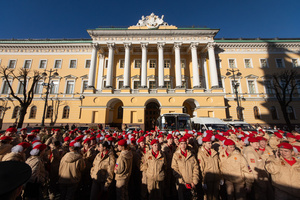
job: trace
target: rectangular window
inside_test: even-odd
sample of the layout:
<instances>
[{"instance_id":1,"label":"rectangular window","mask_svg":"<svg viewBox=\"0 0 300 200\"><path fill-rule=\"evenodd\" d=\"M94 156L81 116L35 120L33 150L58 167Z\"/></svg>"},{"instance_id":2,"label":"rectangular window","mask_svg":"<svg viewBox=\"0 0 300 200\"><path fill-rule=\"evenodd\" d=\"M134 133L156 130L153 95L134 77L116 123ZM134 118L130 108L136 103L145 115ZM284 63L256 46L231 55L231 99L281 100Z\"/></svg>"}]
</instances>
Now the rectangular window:
<instances>
[{"instance_id":1,"label":"rectangular window","mask_svg":"<svg viewBox=\"0 0 300 200\"><path fill-rule=\"evenodd\" d=\"M170 68L171 66L171 61L169 60L164 60L164 68Z\"/></svg>"},{"instance_id":2,"label":"rectangular window","mask_svg":"<svg viewBox=\"0 0 300 200\"><path fill-rule=\"evenodd\" d=\"M34 94L41 94L43 90L43 83L44 82L41 81L37 82L37 83L35 87Z\"/></svg>"},{"instance_id":3,"label":"rectangular window","mask_svg":"<svg viewBox=\"0 0 300 200\"><path fill-rule=\"evenodd\" d=\"M141 68L141 60L135 60L135 66L134 64L135 68Z\"/></svg>"},{"instance_id":4,"label":"rectangular window","mask_svg":"<svg viewBox=\"0 0 300 200\"><path fill-rule=\"evenodd\" d=\"M256 93L255 88L255 84L254 80L248 80L248 85L249 93L252 94Z\"/></svg>"},{"instance_id":5,"label":"rectangular window","mask_svg":"<svg viewBox=\"0 0 300 200\"><path fill-rule=\"evenodd\" d=\"M186 61L183 59L181 59L181 68L185 68L186 66Z\"/></svg>"},{"instance_id":6,"label":"rectangular window","mask_svg":"<svg viewBox=\"0 0 300 200\"><path fill-rule=\"evenodd\" d=\"M236 87L239 93L240 91L241 93L240 89L240 85L239 81L235 81L233 80L231 81L232 89L232 93L235 93L235 84L236 86Z\"/></svg>"},{"instance_id":7,"label":"rectangular window","mask_svg":"<svg viewBox=\"0 0 300 200\"><path fill-rule=\"evenodd\" d=\"M167 89L171 89L171 81L164 81L164 85Z\"/></svg>"},{"instance_id":8,"label":"rectangular window","mask_svg":"<svg viewBox=\"0 0 300 200\"><path fill-rule=\"evenodd\" d=\"M268 66L267 59L260 59L260 64L261 68L268 68Z\"/></svg>"},{"instance_id":9,"label":"rectangular window","mask_svg":"<svg viewBox=\"0 0 300 200\"><path fill-rule=\"evenodd\" d=\"M69 68L76 68L77 64L77 60L70 60Z\"/></svg>"},{"instance_id":10,"label":"rectangular window","mask_svg":"<svg viewBox=\"0 0 300 200\"><path fill-rule=\"evenodd\" d=\"M69 94L73 94L74 92L74 83L75 85L74 81L67 81L66 86L66 92L64 93Z\"/></svg>"},{"instance_id":11,"label":"rectangular window","mask_svg":"<svg viewBox=\"0 0 300 200\"><path fill-rule=\"evenodd\" d=\"M252 66L251 59L244 59L245 67L246 68L254 68Z\"/></svg>"},{"instance_id":12,"label":"rectangular window","mask_svg":"<svg viewBox=\"0 0 300 200\"><path fill-rule=\"evenodd\" d=\"M58 69L56 68L61 68L62 62L62 60L55 60L54 67L54 68Z\"/></svg>"},{"instance_id":13,"label":"rectangular window","mask_svg":"<svg viewBox=\"0 0 300 200\"><path fill-rule=\"evenodd\" d=\"M119 61L119 68L124 68L124 67L125 63L124 65L125 61L126 60L122 59Z\"/></svg>"},{"instance_id":14,"label":"rectangular window","mask_svg":"<svg viewBox=\"0 0 300 200\"><path fill-rule=\"evenodd\" d=\"M85 64L85 68L90 68L91 62L91 60L87 59L89 60L86 60Z\"/></svg>"},{"instance_id":15,"label":"rectangular window","mask_svg":"<svg viewBox=\"0 0 300 200\"><path fill-rule=\"evenodd\" d=\"M51 83L50 90L50 94L54 94L58 93L59 83L59 81L55 80L51 81L50 85Z\"/></svg>"},{"instance_id":16,"label":"rectangular window","mask_svg":"<svg viewBox=\"0 0 300 200\"><path fill-rule=\"evenodd\" d=\"M105 68L108 68L108 59L105 59Z\"/></svg>"},{"instance_id":17,"label":"rectangular window","mask_svg":"<svg viewBox=\"0 0 300 200\"><path fill-rule=\"evenodd\" d=\"M39 68L42 69L46 69L47 60L40 60Z\"/></svg>"},{"instance_id":18,"label":"rectangular window","mask_svg":"<svg viewBox=\"0 0 300 200\"><path fill-rule=\"evenodd\" d=\"M122 81L118 81L118 89L121 89L123 87L123 83L125 82Z\"/></svg>"},{"instance_id":19,"label":"rectangular window","mask_svg":"<svg viewBox=\"0 0 300 200\"><path fill-rule=\"evenodd\" d=\"M32 60L25 60L23 68L28 69L30 69Z\"/></svg>"},{"instance_id":20,"label":"rectangular window","mask_svg":"<svg viewBox=\"0 0 300 200\"><path fill-rule=\"evenodd\" d=\"M156 68L156 60L150 60L149 64L149 68Z\"/></svg>"},{"instance_id":21,"label":"rectangular window","mask_svg":"<svg viewBox=\"0 0 300 200\"><path fill-rule=\"evenodd\" d=\"M2 82L4 82L3 85L2 92L0 93L4 94L8 94L9 92L10 91L8 82L5 80ZM9 81L10 85L11 83L11 81Z\"/></svg>"},{"instance_id":22,"label":"rectangular window","mask_svg":"<svg viewBox=\"0 0 300 200\"><path fill-rule=\"evenodd\" d=\"M138 89L139 88L141 84L140 85L140 81L134 81L134 89Z\"/></svg>"},{"instance_id":23,"label":"rectangular window","mask_svg":"<svg viewBox=\"0 0 300 200\"><path fill-rule=\"evenodd\" d=\"M264 85L266 93L269 94L273 94L273 91L271 85L272 87L271 82L270 80L266 80L265 82L264 80Z\"/></svg>"},{"instance_id":24,"label":"rectangular window","mask_svg":"<svg viewBox=\"0 0 300 200\"><path fill-rule=\"evenodd\" d=\"M16 64L16 60L9 60L8 68L12 68L11 69L15 68Z\"/></svg>"},{"instance_id":25,"label":"rectangular window","mask_svg":"<svg viewBox=\"0 0 300 200\"><path fill-rule=\"evenodd\" d=\"M156 89L156 81L149 81L149 89Z\"/></svg>"},{"instance_id":26,"label":"rectangular window","mask_svg":"<svg viewBox=\"0 0 300 200\"><path fill-rule=\"evenodd\" d=\"M292 63L293 67L300 67L299 64L299 63L298 59L292 59Z\"/></svg>"},{"instance_id":27,"label":"rectangular window","mask_svg":"<svg viewBox=\"0 0 300 200\"><path fill-rule=\"evenodd\" d=\"M236 66L235 59L229 59L229 68L236 68Z\"/></svg>"},{"instance_id":28,"label":"rectangular window","mask_svg":"<svg viewBox=\"0 0 300 200\"><path fill-rule=\"evenodd\" d=\"M24 90L24 81L20 81L19 84L18 90L18 94L23 94Z\"/></svg>"},{"instance_id":29,"label":"rectangular window","mask_svg":"<svg viewBox=\"0 0 300 200\"><path fill-rule=\"evenodd\" d=\"M285 66L284 67L284 62L282 58L277 58L276 60L276 64L277 68L284 68Z\"/></svg>"},{"instance_id":30,"label":"rectangular window","mask_svg":"<svg viewBox=\"0 0 300 200\"><path fill-rule=\"evenodd\" d=\"M86 79L84 82L83 80L82 87L82 94L88 87L88 82Z\"/></svg>"}]
</instances>

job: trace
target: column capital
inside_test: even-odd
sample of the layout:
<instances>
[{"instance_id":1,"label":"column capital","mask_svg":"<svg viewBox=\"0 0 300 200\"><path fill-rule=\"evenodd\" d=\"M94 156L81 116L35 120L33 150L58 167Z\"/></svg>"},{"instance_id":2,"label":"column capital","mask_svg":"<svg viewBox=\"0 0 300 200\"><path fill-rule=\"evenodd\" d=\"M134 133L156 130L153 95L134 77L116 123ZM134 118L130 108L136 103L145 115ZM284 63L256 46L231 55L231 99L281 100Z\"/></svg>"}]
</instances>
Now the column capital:
<instances>
[{"instance_id":1,"label":"column capital","mask_svg":"<svg viewBox=\"0 0 300 200\"><path fill-rule=\"evenodd\" d=\"M207 45L207 49L209 50L213 50L216 44L215 42L209 42Z\"/></svg>"},{"instance_id":2,"label":"column capital","mask_svg":"<svg viewBox=\"0 0 300 200\"><path fill-rule=\"evenodd\" d=\"M115 49L115 43L107 43L108 48L111 49Z\"/></svg>"},{"instance_id":3,"label":"column capital","mask_svg":"<svg viewBox=\"0 0 300 200\"><path fill-rule=\"evenodd\" d=\"M163 49L163 48L165 45L165 43L163 43L159 42L158 44L157 42L157 48L159 49Z\"/></svg>"},{"instance_id":4,"label":"column capital","mask_svg":"<svg viewBox=\"0 0 300 200\"><path fill-rule=\"evenodd\" d=\"M125 50L126 49L131 49L132 46L131 45L133 44L129 43L124 43Z\"/></svg>"},{"instance_id":5,"label":"column capital","mask_svg":"<svg viewBox=\"0 0 300 200\"><path fill-rule=\"evenodd\" d=\"M141 43L141 48L144 49L144 48L147 49L148 47L148 43Z\"/></svg>"},{"instance_id":6,"label":"column capital","mask_svg":"<svg viewBox=\"0 0 300 200\"><path fill-rule=\"evenodd\" d=\"M97 49L101 46L97 43L93 43L91 44L93 48Z\"/></svg>"},{"instance_id":7,"label":"column capital","mask_svg":"<svg viewBox=\"0 0 300 200\"><path fill-rule=\"evenodd\" d=\"M98 56L100 59L104 58L105 57L103 53L99 53Z\"/></svg>"},{"instance_id":8,"label":"column capital","mask_svg":"<svg viewBox=\"0 0 300 200\"><path fill-rule=\"evenodd\" d=\"M175 42L174 45L174 49L180 49L180 48L182 44L181 42Z\"/></svg>"},{"instance_id":9,"label":"column capital","mask_svg":"<svg viewBox=\"0 0 300 200\"><path fill-rule=\"evenodd\" d=\"M199 44L200 43L194 42L193 41L190 45L190 48L193 49L197 49L197 48Z\"/></svg>"}]
</instances>

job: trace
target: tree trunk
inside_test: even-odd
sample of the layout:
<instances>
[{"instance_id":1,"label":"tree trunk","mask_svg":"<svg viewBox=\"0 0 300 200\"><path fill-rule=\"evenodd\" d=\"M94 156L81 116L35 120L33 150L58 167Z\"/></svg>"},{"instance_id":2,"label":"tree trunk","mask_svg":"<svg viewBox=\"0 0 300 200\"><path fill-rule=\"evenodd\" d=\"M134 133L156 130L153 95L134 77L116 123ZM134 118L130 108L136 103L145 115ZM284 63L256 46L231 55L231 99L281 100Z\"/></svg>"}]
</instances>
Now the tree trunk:
<instances>
[{"instance_id":1,"label":"tree trunk","mask_svg":"<svg viewBox=\"0 0 300 200\"><path fill-rule=\"evenodd\" d=\"M22 128L23 123L25 118L25 114L26 116L28 106L25 106L21 105L20 108L20 112L19 119L18 123L17 128Z\"/></svg>"},{"instance_id":2,"label":"tree trunk","mask_svg":"<svg viewBox=\"0 0 300 200\"><path fill-rule=\"evenodd\" d=\"M283 105L281 105L281 109L285 120L287 127L288 125L289 130L291 130L292 126L291 128L291 124L287 111L287 107Z\"/></svg>"}]
</instances>

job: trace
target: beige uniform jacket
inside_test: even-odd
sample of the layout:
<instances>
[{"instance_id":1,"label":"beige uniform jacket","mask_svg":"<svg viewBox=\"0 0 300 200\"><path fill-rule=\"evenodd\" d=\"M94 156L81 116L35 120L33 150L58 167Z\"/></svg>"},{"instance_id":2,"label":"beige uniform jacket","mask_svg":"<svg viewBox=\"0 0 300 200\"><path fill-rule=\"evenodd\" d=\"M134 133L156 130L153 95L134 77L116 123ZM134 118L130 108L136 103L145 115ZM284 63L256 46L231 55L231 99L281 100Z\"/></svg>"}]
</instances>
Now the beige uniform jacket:
<instances>
[{"instance_id":1,"label":"beige uniform jacket","mask_svg":"<svg viewBox=\"0 0 300 200\"><path fill-rule=\"evenodd\" d=\"M274 187L285 192L294 196L300 198L300 162L299 160L293 165L292 166L286 162L283 158L276 158L270 157L266 162L266 169L271 175L272 183Z\"/></svg>"},{"instance_id":2,"label":"beige uniform jacket","mask_svg":"<svg viewBox=\"0 0 300 200\"><path fill-rule=\"evenodd\" d=\"M52 136L46 140L45 144L47 145L54 144L54 142L58 141L62 143L63 143L64 140L63 139L61 135L56 136L58 137Z\"/></svg>"},{"instance_id":3,"label":"beige uniform jacket","mask_svg":"<svg viewBox=\"0 0 300 200\"><path fill-rule=\"evenodd\" d=\"M26 158L25 159L25 154L23 153L19 153L11 152L7 154L3 157L2 161L14 161L25 162Z\"/></svg>"},{"instance_id":4,"label":"beige uniform jacket","mask_svg":"<svg viewBox=\"0 0 300 200\"><path fill-rule=\"evenodd\" d=\"M256 180L260 180L267 181L268 179L268 175L265 169L265 159L257 152L255 150L252 146L247 146L244 152L244 155L253 173L255 181Z\"/></svg>"},{"instance_id":5,"label":"beige uniform jacket","mask_svg":"<svg viewBox=\"0 0 300 200\"><path fill-rule=\"evenodd\" d=\"M167 163L167 169L171 169L172 158L174 153L176 149L175 145L171 145L171 147L168 146L167 143L164 143L161 148L162 152L165 154Z\"/></svg>"},{"instance_id":6,"label":"beige uniform jacket","mask_svg":"<svg viewBox=\"0 0 300 200\"><path fill-rule=\"evenodd\" d=\"M26 161L26 163L30 166L32 170L32 174L29 180L29 182L36 183L34 182L40 183L44 183L46 181L47 173L45 169L44 163L41 158L40 156L30 156Z\"/></svg>"},{"instance_id":7,"label":"beige uniform jacket","mask_svg":"<svg viewBox=\"0 0 300 200\"><path fill-rule=\"evenodd\" d=\"M90 173L91 174L91 178L99 182L101 182L105 184L103 185L107 188L109 187L113 179L114 173L114 169L116 160L113 152L111 151L110 150L107 154L103 155L103 159L101 156L101 153L98 153L95 158L93 164L93 166Z\"/></svg>"},{"instance_id":8,"label":"beige uniform jacket","mask_svg":"<svg viewBox=\"0 0 300 200\"><path fill-rule=\"evenodd\" d=\"M220 170L224 179L229 181L233 183L245 183L249 186L251 186L253 182L254 178L252 171L243 155L237 150L235 150L228 156L226 155L226 151L224 150L220 152L219 157L220 161L219 162Z\"/></svg>"},{"instance_id":9,"label":"beige uniform jacket","mask_svg":"<svg viewBox=\"0 0 300 200\"><path fill-rule=\"evenodd\" d=\"M268 156L273 156L274 154L272 148L268 146L266 146L265 150L261 156L264 160L266 160L270 157Z\"/></svg>"},{"instance_id":10,"label":"beige uniform jacket","mask_svg":"<svg viewBox=\"0 0 300 200\"><path fill-rule=\"evenodd\" d=\"M72 184L77 183L80 181L82 172L84 170L85 166L84 159L83 161L82 155L76 152L70 152L66 154L65 154L61 160L59 168L59 183L62 184Z\"/></svg>"},{"instance_id":11,"label":"beige uniform jacket","mask_svg":"<svg viewBox=\"0 0 300 200\"><path fill-rule=\"evenodd\" d=\"M219 162L219 158L217 152L213 149L211 149L211 155L207 152L203 146L199 148L197 158L199 162L200 169L202 176L202 183L213 182L220 181L221 177L220 178Z\"/></svg>"},{"instance_id":12,"label":"beige uniform jacket","mask_svg":"<svg viewBox=\"0 0 300 200\"><path fill-rule=\"evenodd\" d=\"M10 144L4 144L0 142L0 161L2 161L2 159L6 154L11 152L11 148L14 147Z\"/></svg>"},{"instance_id":13,"label":"beige uniform jacket","mask_svg":"<svg viewBox=\"0 0 300 200\"><path fill-rule=\"evenodd\" d=\"M115 175L115 180L122 180L129 179L131 174L132 169L133 159L132 151L130 150L122 150L118 158L117 159L114 171L116 176Z\"/></svg>"},{"instance_id":14,"label":"beige uniform jacket","mask_svg":"<svg viewBox=\"0 0 300 200\"><path fill-rule=\"evenodd\" d=\"M269 146L274 150L276 150L278 148L277 145L280 144L281 140L281 139L275 136L272 136L269 140Z\"/></svg>"},{"instance_id":15,"label":"beige uniform jacket","mask_svg":"<svg viewBox=\"0 0 300 200\"><path fill-rule=\"evenodd\" d=\"M159 153L157 157L153 156L152 151L153 150L150 150L145 154L143 164L143 169L144 169L148 180L159 181L163 181L165 177L166 165L167 164L165 156L160 150Z\"/></svg>"},{"instance_id":16,"label":"beige uniform jacket","mask_svg":"<svg viewBox=\"0 0 300 200\"><path fill-rule=\"evenodd\" d=\"M181 150L179 148L174 154L172 159L172 163L171 166L174 171L173 172L174 176L178 179L178 184L191 183L198 184L199 180L199 166L197 161L195 157L191 152L190 150L187 150L187 157L185 157L181 154Z\"/></svg>"}]
</instances>

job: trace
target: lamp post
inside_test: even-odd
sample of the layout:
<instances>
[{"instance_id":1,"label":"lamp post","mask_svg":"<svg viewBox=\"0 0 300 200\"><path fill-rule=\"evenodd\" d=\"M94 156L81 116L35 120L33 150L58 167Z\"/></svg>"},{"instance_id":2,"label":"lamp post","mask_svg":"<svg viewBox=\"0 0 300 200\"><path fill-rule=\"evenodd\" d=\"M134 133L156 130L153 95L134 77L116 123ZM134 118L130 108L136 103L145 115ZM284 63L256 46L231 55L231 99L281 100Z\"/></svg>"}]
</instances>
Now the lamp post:
<instances>
[{"instance_id":1,"label":"lamp post","mask_svg":"<svg viewBox=\"0 0 300 200\"><path fill-rule=\"evenodd\" d=\"M49 70L45 70L42 74L43 77L47 77L48 74L45 72L49 72L48 81L48 83L43 83L43 86L46 86L46 96L45 101L43 114L41 126L43 127L45 126L44 122L45 120L45 116L47 104L49 92L51 77L51 76L53 72L53 76L58 76L57 70L53 70L51 69Z\"/></svg>"},{"instance_id":2,"label":"lamp post","mask_svg":"<svg viewBox=\"0 0 300 200\"><path fill-rule=\"evenodd\" d=\"M236 78L236 76L240 76L242 75L237 68L236 70L234 69L227 69L226 77L227 76L228 76L232 75L234 82L234 86L233 84L234 89L235 97L236 95L237 106L238 120L243 121L242 110L241 106L240 105L239 97L238 92L239 83L237 83Z\"/></svg>"}]
</instances>

